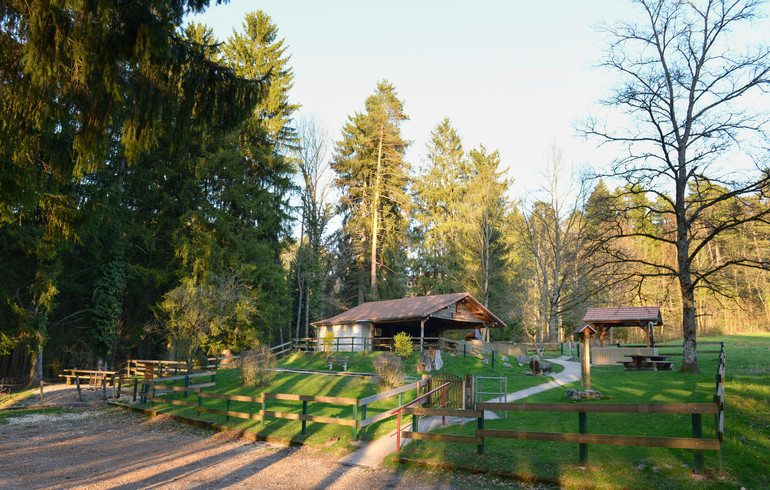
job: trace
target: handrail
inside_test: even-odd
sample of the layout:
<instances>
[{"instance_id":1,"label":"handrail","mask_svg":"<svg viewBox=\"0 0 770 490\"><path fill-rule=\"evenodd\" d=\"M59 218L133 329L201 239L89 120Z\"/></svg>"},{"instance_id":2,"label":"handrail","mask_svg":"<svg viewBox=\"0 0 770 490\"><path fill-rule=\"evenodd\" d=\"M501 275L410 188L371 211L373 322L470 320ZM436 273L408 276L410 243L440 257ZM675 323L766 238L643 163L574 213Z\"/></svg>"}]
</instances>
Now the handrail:
<instances>
[{"instance_id":1,"label":"handrail","mask_svg":"<svg viewBox=\"0 0 770 490\"><path fill-rule=\"evenodd\" d=\"M396 408L391 411L390 415L397 414L397 429L396 450L400 452L401 440L401 418L403 409L414 403L418 402L436 392L442 389L442 407L446 405L446 388L452 383L446 382L440 386ZM445 417L442 416L442 425L445 425Z\"/></svg>"}]
</instances>

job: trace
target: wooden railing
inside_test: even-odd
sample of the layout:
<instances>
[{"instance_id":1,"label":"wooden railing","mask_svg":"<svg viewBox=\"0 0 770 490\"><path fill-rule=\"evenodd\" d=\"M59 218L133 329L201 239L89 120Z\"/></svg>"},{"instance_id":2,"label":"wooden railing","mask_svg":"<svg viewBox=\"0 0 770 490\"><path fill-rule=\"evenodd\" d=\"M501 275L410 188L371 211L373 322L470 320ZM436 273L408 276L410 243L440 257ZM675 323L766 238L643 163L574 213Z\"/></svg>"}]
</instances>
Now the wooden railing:
<instances>
[{"instance_id":1,"label":"wooden railing","mask_svg":"<svg viewBox=\"0 0 770 490\"><path fill-rule=\"evenodd\" d=\"M266 417L302 421L302 435L306 434L306 422L312 422L348 426L352 428L353 439L357 440L361 429L361 437L365 436L366 427L396 415L389 410L366 418L367 406L375 402L395 396L399 396L399 405L403 400L403 394L412 390L418 391L426 385L427 381L423 380L367 397L362 398L317 396L281 393L262 393L255 396L231 395L202 391L206 387L213 386L214 382L195 385L189 383L190 378L215 374L213 373L202 373L154 380L141 383L143 387L140 392L141 402L162 403L196 408L196 414L207 413L225 416L227 421L230 417L258 420L264 425ZM347 406L352 406L353 418L328 417L308 414L308 402ZM302 402L301 413L268 410L267 400L297 401ZM231 402L243 402L261 405L258 411L231 411ZM226 405L225 409L206 407L202 401L206 399L224 400ZM185 378L185 386L168 385L167 381L174 381ZM185 399L180 400L176 399L176 393L183 393ZM134 381L133 395L136 400L137 381ZM193 394L195 399L187 401L188 394ZM172 394L172 398L167 398L168 393ZM120 392L126 394L133 392Z\"/></svg>"},{"instance_id":2,"label":"wooden railing","mask_svg":"<svg viewBox=\"0 0 770 490\"><path fill-rule=\"evenodd\" d=\"M410 439L472 444L476 444L480 456L485 450L485 438L494 438L578 443L580 464L587 463L588 444L597 444L694 449L695 471L704 472L703 450L721 451L719 438L708 439L702 437L702 414L719 414L719 409L716 403L661 403L619 404L601 403L597 404L581 403L508 403L486 402L477 404L476 410L459 410L416 408L406 408L404 414L431 416L453 416L477 419L477 428L474 436L425 433L403 431L402 436ZM591 434L587 432L587 413L664 414L691 414L693 438ZM559 433L511 430L490 430L484 428L484 411L508 411L574 413L578 413L578 433ZM721 473L721 453L718 462Z\"/></svg>"},{"instance_id":3,"label":"wooden railing","mask_svg":"<svg viewBox=\"0 0 770 490\"><path fill-rule=\"evenodd\" d=\"M335 338L328 347L328 351L335 352L364 351L393 351L393 339L390 337L359 337L341 336ZM314 338L299 338L292 340L294 350L305 351L323 351L325 346L322 339ZM439 347L440 337L424 337L422 345L420 337L413 337L412 342L415 350L420 350L421 345L424 348L433 347Z\"/></svg>"}]
</instances>

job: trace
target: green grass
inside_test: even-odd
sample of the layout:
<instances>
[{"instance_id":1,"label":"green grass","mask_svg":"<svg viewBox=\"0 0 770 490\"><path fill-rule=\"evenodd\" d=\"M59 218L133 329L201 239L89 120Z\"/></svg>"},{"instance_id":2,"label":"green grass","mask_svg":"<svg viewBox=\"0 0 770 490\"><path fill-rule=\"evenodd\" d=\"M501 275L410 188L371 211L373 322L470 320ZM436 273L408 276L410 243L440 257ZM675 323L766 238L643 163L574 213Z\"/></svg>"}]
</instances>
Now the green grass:
<instances>
[{"instance_id":1,"label":"green grass","mask_svg":"<svg viewBox=\"0 0 770 490\"><path fill-rule=\"evenodd\" d=\"M725 437L722 453L725 476L716 476L717 456L715 451L704 451L707 473L706 481L692 476L693 450L597 445L589 445L588 467L578 467L578 444L487 439L485 456L476 455L476 446L444 443L426 442L408 446L402 453L404 457L477 469L511 473L524 480L537 480L568 488L604 487L609 488L731 488L743 486L750 488L769 488L768 470L770 463L770 374L763 366L770 348L770 333L699 339L703 341L724 341L726 345L726 388ZM622 367L592 367L592 387L611 397L603 402L614 403L663 402L710 402L715 392L716 354L699 355L700 374L695 375L672 372L625 372ZM588 414L588 433L673 437L692 437L690 415L617 414ZM507 419L486 422L485 428L550 432L578 432L578 414L510 412ZM563 402L566 387L552 390L527 398L527 402ZM439 432L471 435L475 433L476 423L446 428ZM715 437L714 417L703 416L703 437ZM699 350L718 350L718 346L702 345ZM392 456L390 464L398 464ZM567 387L579 388L578 383Z\"/></svg>"},{"instance_id":2,"label":"green grass","mask_svg":"<svg viewBox=\"0 0 770 490\"><path fill-rule=\"evenodd\" d=\"M242 386L238 369L221 370L217 375L214 391L218 393L256 396L260 392L360 398L376 394L380 391L378 386L369 379L350 376L334 376L284 372L279 373L269 385L259 390ZM204 413L196 415L196 408L157 403L153 407L165 412L208 420L240 430L246 430L281 438L302 441L308 444L333 447L331 450L347 451L352 438L352 427L307 422L307 435L301 435L301 422L267 417L264 428L259 421L231 418L226 421L224 416ZM443 371L459 375L467 373L483 376L502 376L508 378L508 393L549 381L550 377L533 377L523 374L529 370L513 362L513 368L504 367L501 360L497 357L494 369L477 357L445 355ZM280 368L329 371L325 361L328 353L294 353L280 360L278 364ZM321 403L308 403L309 415L353 419L353 407ZM372 361L381 353L348 352L338 354L350 357L348 372L373 373ZM387 434L396 428L396 421L394 417L367 427L364 440L372 440ZM301 413L301 402L268 400L266 410L297 413ZM398 396L367 405L366 417L398 407ZM251 413L257 413L261 407L257 404L231 401L230 410ZM419 379L422 373L417 373L418 353L406 360L407 374ZM203 399L204 407L226 410L226 400ZM412 390L403 394L403 401L415 399L416 391ZM176 398L181 399L182 395L177 393ZM362 412L357 417L362 420ZM564 369L557 365L556 370ZM328 444L336 439L336 443Z\"/></svg>"}]
</instances>

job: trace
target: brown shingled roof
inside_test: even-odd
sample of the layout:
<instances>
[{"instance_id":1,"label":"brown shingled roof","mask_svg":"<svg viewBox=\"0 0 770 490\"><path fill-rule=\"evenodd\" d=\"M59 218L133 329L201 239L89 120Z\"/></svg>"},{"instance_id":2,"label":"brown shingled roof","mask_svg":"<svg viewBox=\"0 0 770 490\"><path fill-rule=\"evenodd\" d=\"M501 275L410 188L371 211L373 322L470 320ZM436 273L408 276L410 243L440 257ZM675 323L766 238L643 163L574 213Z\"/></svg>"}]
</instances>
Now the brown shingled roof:
<instances>
[{"instance_id":1,"label":"brown shingled roof","mask_svg":"<svg viewBox=\"0 0 770 490\"><path fill-rule=\"evenodd\" d=\"M487 309L468 293L464 292L439 295L425 296L363 303L333 317L312 323L316 325L327 325L377 321L385 321L403 319L414 319L425 318L438 311L460 301L467 300L486 313L492 322L505 326L503 322Z\"/></svg>"},{"instance_id":2,"label":"brown shingled roof","mask_svg":"<svg viewBox=\"0 0 770 490\"><path fill-rule=\"evenodd\" d=\"M640 307L593 307L588 309L583 319L584 323L597 323L608 322L615 323L656 322L662 325L662 319L659 306L642 306Z\"/></svg>"}]
</instances>

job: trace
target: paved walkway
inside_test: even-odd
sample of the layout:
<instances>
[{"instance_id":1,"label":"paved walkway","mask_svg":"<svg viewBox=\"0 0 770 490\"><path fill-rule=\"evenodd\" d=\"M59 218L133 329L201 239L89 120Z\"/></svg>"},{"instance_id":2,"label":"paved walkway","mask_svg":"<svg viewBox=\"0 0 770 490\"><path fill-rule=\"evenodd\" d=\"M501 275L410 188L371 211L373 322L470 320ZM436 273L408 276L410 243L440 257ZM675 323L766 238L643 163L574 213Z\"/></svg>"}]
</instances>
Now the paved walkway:
<instances>
[{"instance_id":1,"label":"paved walkway","mask_svg":"<svg viewBox=\"0 0 770 490\"><path fill-rule=\"evenodd\" d=\"M361 448L336 461L341 464L374 467L380 465L386 456L396 451L396 430L374 441L361 443ZM542 384L508 394L488 401L493 402L512 402L535 394L580 380L580 362L567 361L567 356L557 359L548 359L551 361L561 365L565 368L562 372L552 375L552 380ZM419 421L419 432L428 432L441 427L441 417L425 417ZM446 417L446 425L461 424L468 420L456 417ZM490 419L497 418L497 415L491 412L485 412L485 418ZM410 438L401 440L401 448L411 442ZM411 428L411 423L401 429L407 429Z\"/></svg>"}]
</instances>

